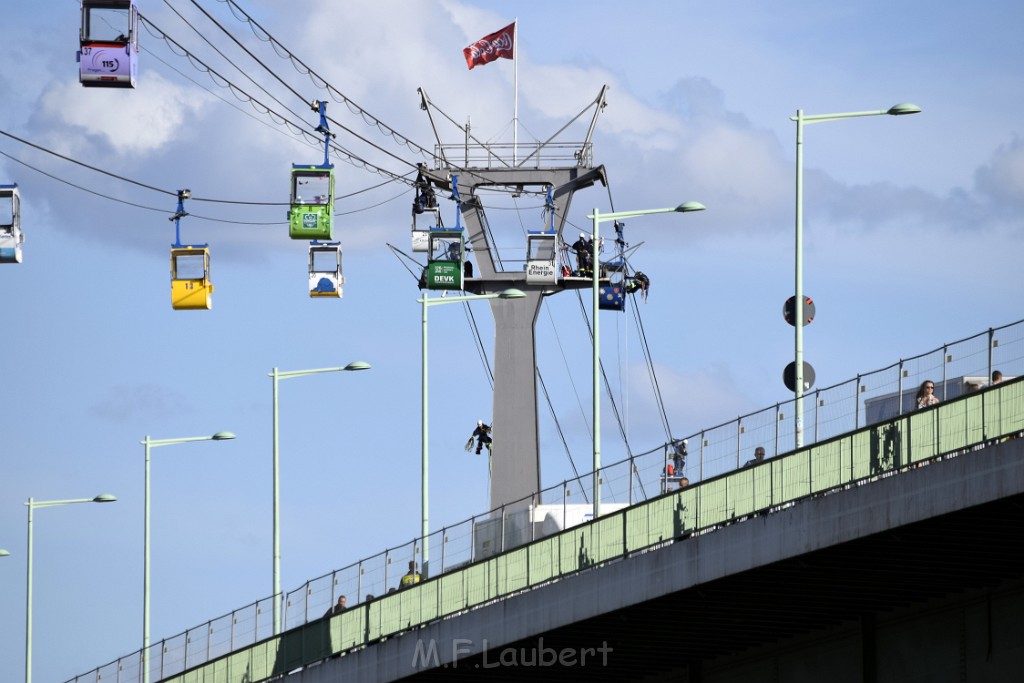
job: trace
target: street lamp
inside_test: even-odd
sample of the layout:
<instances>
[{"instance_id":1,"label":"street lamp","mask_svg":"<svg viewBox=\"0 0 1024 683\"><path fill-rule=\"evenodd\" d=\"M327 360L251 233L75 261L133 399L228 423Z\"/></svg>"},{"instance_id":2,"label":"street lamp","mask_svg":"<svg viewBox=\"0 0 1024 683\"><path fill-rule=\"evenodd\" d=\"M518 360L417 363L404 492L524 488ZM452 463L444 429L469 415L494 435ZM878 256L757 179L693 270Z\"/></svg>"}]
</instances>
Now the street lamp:
<instances>
[{"instance_id":1,"label":"street lamp","mask_svg":"<svg viewBox=\"0 0 1024 683\"><path fill-rule=\"evenodd\" d=\"M794 387L795 403L795 449L803 446L803 410L804 372L802 330L804 322L804 299L802 288L803 247L802 242L803 188L803 128L805 124L868 116L889 115L897 116L920 113L921 109L916 105L905 103L894 105L890 109L804 116L803 110L798 109L796 115L789 118L796 123L796 189L795 244L795 293L793 315L793 323L795 331Z\"/></svg>"},{"instance_id":2,"label":"street lamp","mask_svg":"<svg viewBox=\"0 0 1024 683\"><path fill-rule=\"evenodd\" d=\"M281 379L332 372L366 370L371 368L371 364L361 361L354 361L345 366L281 372L275 367L268 376L272 378L273 390L273 602L273 634L280 634L280 564L279 459L279 395L278 384Z\"/></svg>"},{"instance_id":3,"label":"street lamp","mask_svg":"<svg viewBox=\"0 0 1024 683\"><path fill-rule=\"evenodd\" d=\"M102 494L91 498L44 501L36 501L31 498L25 503L28 509L27 548L27 577L26 600L26 644L25 667L25 683L31 683L32 649L32 611L33 537L33 509L79 503L100 503L113 502L117 500L115 496L110 494ZM7 555L7 551L0 551L0 556Z\"/></svg>"},{"instance_id":4,"label":"street lamp","mask_svg":"<svg viewBox=\"0 0 1024 683\"><path fill-rule=\"evenodd\" d=\"M427 578L429 556L428 537L429 533L428 512L428 369L427 335L428 307L435 305L463 302L484 299L518 299L526 297L525 293L518 289L510 288L500 292L480 295L466 295L429 299L424 292L424 297L417 302L422 304L421 367L422 402L421 429L421 511L422 557L421 561L422 575Z\"/></svg>"},{"instance_id":5,"label":"street lamp","mask_svg":"<svg viewBox=\"0 0 1024 683\"><path fill-rule=\"evenodd\" d=\"M599 226L600 222L619 220L645 215L678 212L692 212L705 210L705 206L698 202L689 201L672 208L653 209L600 214L596 207L588 218L592 219L592 260L593 282L592 286L593 350L593 507L593 519L598 519L600 511L600 369L599 350L599 284L600 272L599 249Z\"/></svg>"},{"instance_id":6,"label":"street lamp","mask_svg":"<svg viewBox=\"0 0 1024 683\"><path fill-rule=\"evenodd\" d=\"M150 449L156 447L191 442L212 440L216 441L236 439L235 435L230 432L218 432L209 436L190 437L153 440L148 435L139 443L144 445L145 457L144 518L144 569L143 592L143 644L141 657L142 679L143 683L149 683L149 671L147 662L149 643L150 621L150 469Z\"/></svg>"}]
</instances>

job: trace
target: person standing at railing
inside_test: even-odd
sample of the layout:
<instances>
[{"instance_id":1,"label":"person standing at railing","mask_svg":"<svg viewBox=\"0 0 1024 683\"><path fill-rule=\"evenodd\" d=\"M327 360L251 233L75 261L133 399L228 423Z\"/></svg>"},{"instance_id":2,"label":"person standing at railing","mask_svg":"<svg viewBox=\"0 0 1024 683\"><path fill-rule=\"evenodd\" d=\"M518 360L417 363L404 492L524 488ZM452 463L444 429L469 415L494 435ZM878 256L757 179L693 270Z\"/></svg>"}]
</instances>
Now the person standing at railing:
<instances>
[{"instance_id":1,"label":"person standing at railing","mask_svg":"<svg viewBox=\"0 0 1024 683\"><path fill-rule=\"evenodd\" d=\"M755 447L754 458L747 461L743 466L743 468L751 467L760 463L764 461L765 455L765 449L761 446Z\"/></svg>"},{"instance_id":2,"label":"person standing at railing","mask_svg":"<svg viewBox=\"0 0 1024 683\"><path fill-rule=\"evenodd\" d=\"M674 450L672 457L675 471L678 476L682 476L684 471L685 464L685 460L687 453L687 439L674 441Z\"/></svg>"},{"instance_id":3,"label":"person standing at railing","mask_svg":"<svg viewBox=\"0 0 1024 683\"><path fill-rule=\"evenodd\" d=\"M409 561L409 570L401 579L399 587L401 590L420 582L421 576L417 570L415 561Z\"/></svg>"},{"instance_id":4,"label":"person standing at railing","mask_svg":"<svg viewBox=\"0 0 1024 683\"><path fill-rule=\"evenodd\" d=\"M1000 370L996 370L992 372L991 381L991 385L995 385L1001 383L1003 379L1003 376Z\"/></svg>"},{"instance_id":5,"label":"person standing at railing","mask_svg":"<svg viewBox=\"0 0 1024 683\"><path fill-rule=\"evenodd\" d=\"M916 395L917 406L920 410L937 404L941 401L934 395L935 386L933 381L929 380L925 380L921 385Z\"/></svg>"},{"instance_id":6,"label":"person standing at railing","mask_svg":"<svg viewBox=\"0 0 1024 683\"><path fill-rule=\"evenodd\" d=\"M328 609L324 616L325 617L333 616L333 615L341 613L347 609L346 603L347 599L345 595L342 595L338 597L337 603Z\"/></svg>"},{"instance_id":7,"label":"person standing at railing","mask_svg":"<svg viewBox=\"0 0 1024 683\"><path fill-rule=\"evenodd\" d=\"M581 232L577 241L570 247L576 255L577 263L577 275L581 277L586 277L592 275L593 247L593 240Z\"/></svg>"}]
</instances>

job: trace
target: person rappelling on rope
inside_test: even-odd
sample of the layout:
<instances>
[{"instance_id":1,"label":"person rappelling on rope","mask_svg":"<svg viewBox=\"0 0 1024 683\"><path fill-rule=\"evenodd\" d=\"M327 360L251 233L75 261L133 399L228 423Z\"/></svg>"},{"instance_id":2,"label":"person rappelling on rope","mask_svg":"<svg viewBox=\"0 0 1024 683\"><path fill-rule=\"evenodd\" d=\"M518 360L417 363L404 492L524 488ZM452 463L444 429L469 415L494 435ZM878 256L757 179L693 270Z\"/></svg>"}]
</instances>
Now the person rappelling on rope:
<instances>
[{"instance_id":1,"label":"person rappelling on rope","mask_svg":"<svg viewBox=\"0 0 1024 683\"><path fill-rule=\"evenodd\" d=\"M474 441L476 441L476 448L475 453L479 455L482 451L482 447L486 446L490 454L492 440L489 435L492 429L490 425L485 424L482 420L478 420L477 425L466 444L464 449L468 452L472 449Z\"/></svg>"},{"instance_id":2,"label":"person rappelling on rope","mask_svg":"<svg viewBox=\"0 0 1024 683\"><path fill-rule=\"evenodd\" d=\"M636 274L629 278L626 283L625 290L626 292L631 294L639 290L640 291L645 302L646 302L647 296L650 286L650 278L640 271L637 271Z\"/></svg>"}]
</instances>

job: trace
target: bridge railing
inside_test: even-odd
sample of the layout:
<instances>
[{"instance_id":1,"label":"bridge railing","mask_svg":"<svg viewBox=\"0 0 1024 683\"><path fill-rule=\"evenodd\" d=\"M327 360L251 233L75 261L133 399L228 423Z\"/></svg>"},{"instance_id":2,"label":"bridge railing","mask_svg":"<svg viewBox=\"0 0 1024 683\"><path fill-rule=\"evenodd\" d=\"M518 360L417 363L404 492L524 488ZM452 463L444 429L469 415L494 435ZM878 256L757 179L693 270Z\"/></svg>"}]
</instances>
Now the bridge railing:
<instances>
[{"instance_id":1,"label":"bridge railing","mask_svg":"<svg viewBox=\"0 0 1024 683\"><path fill-rule=\"evenodd\" d=\"M794 441L792 400L691 435L685 472L692 486L667 498L666 446L619 460L599 471L603 511L629 506L628 526L648 530L637 538L665 537L667 515L674 515L672 525L703 529L857 479L890 470L982 441L982 437L1018 431L1024 411L1018 397L1019 382L940 403L939 408L914 413L905 405L925 378L934 381L939 399L951 398L963 387L951 383L957 377L989 378L994 368L1010 377L1024 375L1024 321L984 332L834 386L805 394L805 443L814 445L780 458ZM603 532L621 512L537 541L538 526L513 513L532 504L562 505L561 526L571 525L571 507L591 503L594 473L588 473L501 508L435 531L426 539L416 539L310 581L282 597L283 628L292 635L323 627L321 618L340 595L347 595L349 605L364 605L371 594L375 601L330 620L330 654L405 628L451 614L607 559L624 546ZM291 649L270 655L267 648L283 647L296 636L273 636L273 598L267 598L150 646L146 658L151 680L192 681L174 677L210 662L233 662L245 651L246 666L276 667L292 660ZM116 680L122 683L141 682L141 651L74 678L75 683ZM430 580L392 595L387 592L396 588L410 561L419 561ZM737 470L753 453L754 446L765 446L768 465ZM631 537L627 553L644 546ZM569 562L574 552L587 562ZM502 565L493 565L493 558L503 553ZM429 550L429 562L421 562L425 550ZM670 512L680 505L686 514Z\"/></svg>"},{"instance_id":2,"label":"bridge railing","mask_svg":"<svg viewBox=\"0 0 1024 683\"><path fill-rule=\"evenodd\" d=\"M878 477L903 472L918 464L945 454L969 457L971 451L999 441L1024 435L1024 382L1022 378L843 435L751 467L740 469L623 509L451 571L328 618L316 620L245 649L167 679L167 683L190 683L213 680L229 683L255 683L410 630L595 567L640 552L743 521L752 515L767 514L806 498L824 494Z\"/></svg>"}]
</instances>

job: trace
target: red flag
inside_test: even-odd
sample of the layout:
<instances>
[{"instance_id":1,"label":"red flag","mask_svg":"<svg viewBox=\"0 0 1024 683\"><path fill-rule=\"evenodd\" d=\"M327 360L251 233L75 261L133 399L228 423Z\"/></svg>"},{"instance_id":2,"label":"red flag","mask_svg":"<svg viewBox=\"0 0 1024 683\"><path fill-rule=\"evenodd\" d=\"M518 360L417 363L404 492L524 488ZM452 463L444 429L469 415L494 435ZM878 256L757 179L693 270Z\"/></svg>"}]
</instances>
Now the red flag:
<instances>
[{"instance_id":1,"label":"red flag","mask_svg":"<svg viewBox=\"0 0 1024 683\"><path fill-rule=\"evenodd\" d=\"M513 23L497 31L482 38L463 50L467 65L470 70L475 66L485 64L500 58L514 59L514 43L515 21Z\"/></svg>"}]
</instances>

